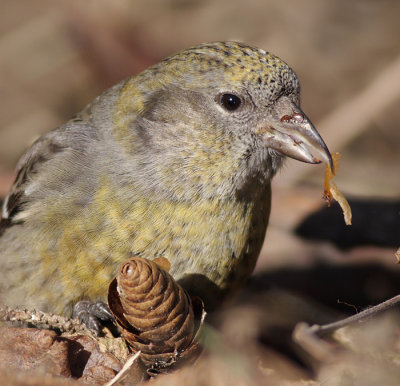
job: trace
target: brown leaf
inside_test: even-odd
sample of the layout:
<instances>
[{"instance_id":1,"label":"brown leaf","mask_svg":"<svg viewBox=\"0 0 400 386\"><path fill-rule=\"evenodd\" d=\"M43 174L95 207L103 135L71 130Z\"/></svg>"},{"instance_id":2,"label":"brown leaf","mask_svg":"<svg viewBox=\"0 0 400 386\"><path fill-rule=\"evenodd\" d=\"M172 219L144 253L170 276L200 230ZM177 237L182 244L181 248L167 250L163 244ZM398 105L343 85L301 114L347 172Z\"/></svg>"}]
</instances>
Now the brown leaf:
<instances>
[{"instance_id":1,"label":"brown leaf","mask_svg":"<svg viewBox=\"0 0 400 386\"><path fill-rule=\"evenodd\" d=\"M101 352L98 345L92 337L81 335L66 337L59 337L55 331L32 328L2 327L0 331L0 370L7 370L11 378L17 373L26 372L38 379L38 383L31 383L40 385L40 375L48 377L52 375L78 379L83 382L93 384L103 384L113 378L122 367L121 363L111 354L107 352ZM42 380L44 385L48 381ZM51 384L51 378L47 384ZM28 384L25 380L22 384Z\"/></svg>"},{"instance_id":2,"label":"brown leaf","mask_svg":"<svg viewBox=\"0 0 400 386\"><path fill-rule=\"evenodd\" d=\"M0 363L2 368L21 371L36 370L46 373L56 375L61 375L66 377L71 376L68 360L68 343L58 339L57 335L54 331L46 330L40 330L32 328L24 328L4 327L0 329Z\"/></svg>"},{"instance_id":3,"label":"brown leaf","mask_svg":"<svg viewBox=\"0 0 400 386\"><path fill-rule=\"evenodd\" d=\"M122 368L121 364L114 356L109 353L104 353L100 351L96 342L90 337L81 334L80 336L72 337L68 339L70 345L69 354L69 361L71 368L72 375L76 377L81 381L88 383L97 383L102 384L113 378L118 371Z\"/></svg>"}]
</instances>

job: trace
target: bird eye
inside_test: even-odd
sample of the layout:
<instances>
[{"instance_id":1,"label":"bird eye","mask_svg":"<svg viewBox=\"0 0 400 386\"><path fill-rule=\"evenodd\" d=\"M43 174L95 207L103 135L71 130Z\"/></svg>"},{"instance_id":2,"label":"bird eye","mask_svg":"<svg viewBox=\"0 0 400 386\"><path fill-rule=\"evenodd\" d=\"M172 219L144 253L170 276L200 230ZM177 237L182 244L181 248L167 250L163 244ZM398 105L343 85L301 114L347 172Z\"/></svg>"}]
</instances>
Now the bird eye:
<instances>
[{"instance_id":1,"label":"bird eye","mask_svg":"<svg viewBox=\"0 0 400 386\"><path fill-rule=\"evenodd\" d=\"M231 111L237 110L240 107L241 103L241 99L237 96L236 95L227 93L228 94L222 94L220 98L220 102L221 104L226 110Z\"/></svg>"}]
</instances>

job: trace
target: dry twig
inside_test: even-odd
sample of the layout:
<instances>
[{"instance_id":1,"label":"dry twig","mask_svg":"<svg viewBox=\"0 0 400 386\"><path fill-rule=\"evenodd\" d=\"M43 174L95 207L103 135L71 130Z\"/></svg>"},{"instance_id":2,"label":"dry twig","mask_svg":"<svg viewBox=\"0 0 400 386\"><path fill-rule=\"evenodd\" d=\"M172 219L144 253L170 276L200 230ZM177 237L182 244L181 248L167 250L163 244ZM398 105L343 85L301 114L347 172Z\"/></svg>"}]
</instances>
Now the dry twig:
<instances>
[{"instance_id":1,"label":"dry twig","mask_svg":"<svg viewBox=\"0 0 400 386\"><path fill-rule=\"evenodd\" d=\"M320 338L323 336L331 333L341 328L357 322L360 323L365 321L399 304L400 302L400 294L390 299L375 306L373 306L347 318L331 323L323 325L317 325L317 324L310 326L306 323L302 322L297 324L293 333L293 340L298 343L301 347L315 358L322 361L330 361L335 355L335 350L331 344Z\"/></svg>"},{"instance_id":2,"label":"dry twig","mask_svg":"<svg viewBox=\"0 0 400 386\"><path fill-rule=\"evenodd\" d=\"M37 327L41 327L45 326L51 329L60 331L62 333L80 333L88 335L93 335L91 331L83 324L79 320L68 318L58 315L47 313L41 311L4 307L0 307L0 320L9 322L28 323Z\"/></svg>"}]
</instances>

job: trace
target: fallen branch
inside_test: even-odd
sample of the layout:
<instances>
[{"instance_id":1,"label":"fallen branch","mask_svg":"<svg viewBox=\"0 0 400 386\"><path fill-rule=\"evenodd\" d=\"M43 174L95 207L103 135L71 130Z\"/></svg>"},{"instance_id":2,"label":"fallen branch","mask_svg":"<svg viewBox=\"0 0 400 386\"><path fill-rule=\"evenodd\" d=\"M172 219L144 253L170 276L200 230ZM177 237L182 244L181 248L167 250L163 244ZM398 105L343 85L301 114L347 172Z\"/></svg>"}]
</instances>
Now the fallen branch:
<instances>
[{"instance_id":1,"label":"fallen branch","mask_svg":"<svg viewBox=\"0 0 400 386\"><path fill-rule=\"evenodd\" d=\"M53 330L57 330L63 333L80 333L90 335L94 334L82 323L78 320L40 311L5 307L0 307L0 320L9 322L20 323L28 323L36 327L41 327L45 326Z\"/></svg>"},{"instance_id":2,"label":"fallen branch","mask_svg":"<svg viewBox=\"0 0 400 386\"><path fill-rule=\"evenodd\" d=\"M304 322L301 322L296 325L293 334L293 340L301 346L301 347L315 358L322 361L329 361L334 358L337 350L332 344L320 338L323 336L329 334L339 329L354 323L361 323L399 304L400 302L400 294L390 299L375 306L366 309L354 315L338 321L323 325L315 324L311 326Z\"/></svg>"}]
</instances>

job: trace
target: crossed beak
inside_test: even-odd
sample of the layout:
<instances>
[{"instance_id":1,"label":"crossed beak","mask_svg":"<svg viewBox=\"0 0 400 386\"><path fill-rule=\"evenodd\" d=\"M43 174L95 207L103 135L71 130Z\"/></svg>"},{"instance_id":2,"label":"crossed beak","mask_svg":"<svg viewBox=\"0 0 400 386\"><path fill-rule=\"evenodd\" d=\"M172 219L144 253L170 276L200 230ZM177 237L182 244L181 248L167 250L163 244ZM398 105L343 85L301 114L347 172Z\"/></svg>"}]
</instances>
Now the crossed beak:
<instances>
[{"instance_id":1,"label":"crossed beak","mask_svg":"<svg viewBox=\"0 0 400 386\"><path fill-rule=\"evenodd\" d=\"M274 106L272 112L272 118L269 118L266 123L264 122L261 127L257 129L257 133L261 134L268 147L273 149L284 155L300 161L315 164L324 161L328 163L333 172L333 163L331 155L328 148L319 134L311 122L299 107L286 97L281 97Z\"/></svg>"}]
</instances>

